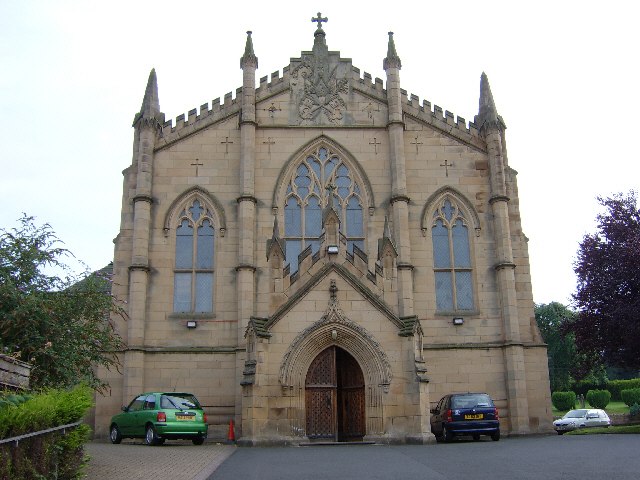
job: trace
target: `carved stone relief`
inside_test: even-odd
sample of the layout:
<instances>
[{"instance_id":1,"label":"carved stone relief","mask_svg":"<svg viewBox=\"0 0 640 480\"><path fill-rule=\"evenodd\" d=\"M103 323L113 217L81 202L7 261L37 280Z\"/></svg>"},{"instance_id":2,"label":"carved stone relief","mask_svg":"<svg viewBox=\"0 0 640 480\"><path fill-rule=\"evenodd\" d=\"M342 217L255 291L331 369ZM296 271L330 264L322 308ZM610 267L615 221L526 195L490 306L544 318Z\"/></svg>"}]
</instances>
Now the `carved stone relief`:
<instances>
[{"instance_id":1,"label":"carved stone relief","mask_svg":"<svg viewBox=\"0 0 640 480\"><path fill-rule=\"evenodd\" d=\"M295 116L292 123L300 125L345 125L345 114L347 110L347 103L343 97L349 93L349 85L344 73L338 63L332 64L329 55L304 55L300 63L292 70L290 83L291 87L292 112Z\"/></svg>"}]
</instances>

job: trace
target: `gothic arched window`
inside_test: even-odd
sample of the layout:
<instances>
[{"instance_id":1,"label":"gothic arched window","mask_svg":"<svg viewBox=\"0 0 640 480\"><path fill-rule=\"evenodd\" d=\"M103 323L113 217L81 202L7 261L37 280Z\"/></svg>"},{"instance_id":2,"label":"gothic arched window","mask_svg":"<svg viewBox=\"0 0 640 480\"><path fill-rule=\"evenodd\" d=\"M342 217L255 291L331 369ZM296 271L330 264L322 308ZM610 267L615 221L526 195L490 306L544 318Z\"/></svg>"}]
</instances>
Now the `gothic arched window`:
<instances>
[{"instance_id":1,"label":"gothic arched window","mask_svg":"<svg viewBox=\"0 0 640 480\"><path fill-rule=\"evenodd\" d=\"M447 197L433 215L432 234L436 299L436 310L444 312L470 310L474 310L474 301L469 237L469 233L464 213L451 198Z\"/></svg>"},{"instance_id":2,"label":"gothic arched window","mask_svg":"<svg viewBox=\"0 0 640 480\"><path fill-rule=\"evenodd\" d=\"M213 312L214 263L214 246L215 232L211 212L196 199L180 213L176 230L174 281L174 313L208 313Z\"/></svg>"},{"instance_id":3,"label":"gothic arched window","mask_svg":"<svg viewBox=\"0 0 640 480\"><path fill-rule=\"evenodd\" d=\"M324 147L320 147L300 163L287 184L284 209L284 215L286 250L286 262L290 264L290 269L292 273L298 270L298 255L310 245L313 253L318 252L322 230L322 211L329 203L331 194L334 207L341 220L340 231L346 238L348 251L352 253L354 244L364 251L363 201L361 189L349 168L339 155Z\"/></svg>"}]
</instances>

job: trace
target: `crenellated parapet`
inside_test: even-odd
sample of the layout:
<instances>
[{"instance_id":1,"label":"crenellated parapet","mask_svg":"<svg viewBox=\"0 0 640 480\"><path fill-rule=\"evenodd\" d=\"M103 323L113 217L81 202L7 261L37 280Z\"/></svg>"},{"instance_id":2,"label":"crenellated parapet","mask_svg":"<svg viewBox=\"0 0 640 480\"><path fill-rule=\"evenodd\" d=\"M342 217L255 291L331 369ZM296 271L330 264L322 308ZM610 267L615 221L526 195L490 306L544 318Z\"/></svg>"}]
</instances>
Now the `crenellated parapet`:
<instances>
[{"instance_id":1,"label":"crenellated parapet","mask_svg":"<svg viewBox=\"0 0 640 480\"><path fill-rule=\"evenodd\" d=\"M174 126L171 120L166 121L162 127L162 137L156 142L156 150L164 148L182 139L212 125L226 120L235 115L239 114L241 107L240 99L242 95L242 88L237 88L235 97L233 97L231 92L226 94L222 103L220 98L214 99L211 103L211 108L208 103L202 104L199 109L199 114L197 108L190 109L186 117L184 113L176 117Z\"/></svg>"},{"instance_id":2,"label":"crenellated parapet","mask_svg":"<svg viewBox=\"0 0 640 480\"><path fill-rule=\"evenodd\" d=\"M380 101L386 104L386 91L384 88L383 80L377 77L373 80L371 74L365 71L361 76L361 71L358 67L352 66L351 77L352 88L357 91Z\"/></svg>"},{"instance_id":3,"label":"crenellated parapet","mask_svg":"<svg viewBox=\"0 0 640 480\"><path fill-rule=\"evenodd\" d=\"M280 251L275 248L273 257L278 263L271 263L272 286L271 313L281 309L283 305L310 288L312 284L317 283L330 270L337 269L350 279L368 297L375 298L380 302L389 302L387 308L395 310L394 293L396 289L396 283L388 280L396 276L396 263L390 264L383 259L376 261L373 265L373 272L369 268L370 263L368 255L355 244L351 252L347 248L345 235L339 234L336 251L328 248L333 243L328 240L327 236L323 234L320 238L320 248L314 253L310 245L297 256L297 271L291 272L290 264L285 264L284 255L276 255ZM278 241L272 240L269 244L271 248L277 245ZM279 238L274 230L274 238Z\"/></svg>"},{"instance_id":4,"label":"crenellated parapet","mask_svg":"<svg viewBox=\"0 0 640 480\"><path fill-rule=\"evenodd\" d=\"M429 101L424 99L421 105L420 100L418 96L414 94L408 96L406 90L401 90L401 100L403 113L422 123L427 124L438 130L482 151L486 151L486 144L484 139L481 135L478 126L472 121L467 122L465 118L458 116L447 110L443 110L440 106L433 104Z\"/></svg>"},{"instance_id":5,"label":"crenellated parapet","mask_svg":"<svg viewBox=\"0 0 640 480\"><path fill-rule=\"evenodd\" d=\"M341 65L342 79L346 82L343 87L336 87L336 101L340 103L338 99L345 99L339 88L363 95L367 100L360 100L358 106L347 101L342 111L344 121L337 122L335 126L353 126L368 123L367 114L373 126L383 123L375 119L386 117L388 108L387 91L382 80L352 65L350 58L340 58L340 52L328 52L329 56L333 55L333 63ZM403 115L431 127L482 151L486 151L486 144L477 124L440 107L426 99L421 102L417 95L407 93L405 89L400 89L400 101ZM242 87L238 87L235 92L229 92L222 98L216 98L210 103L204 103L198 108L193 108L175 118L175 122L170 119L161 126L159 139L155 149L161 149L200 130L239 114L241 110ZM301 79L292 77L292 71L303 65L303 57L291 59L292 64L261 78L255 92L255 103L267 106L259 108L267 109L270 100L285 94L289 103L290 91ZM300 105L295 104L288 107L294 118L284 122L290 125L300 123L299 113ZM301 52L308 55L313 52Z\"/></svg>"},{"instance_id":6,"label":"crenellated parapet","mask_svg":"<svg viewBox=\"0 0 640 480\"><path fill-rule=\"evenodd\" d=\"M270 76L264 76L260 78L260 82L258 87L256 90L256 102L265 101L272 97L280 94L289 89L289 66L283 68L282 75L277 71L272 72Z\"/></svg>"}]
</instances>

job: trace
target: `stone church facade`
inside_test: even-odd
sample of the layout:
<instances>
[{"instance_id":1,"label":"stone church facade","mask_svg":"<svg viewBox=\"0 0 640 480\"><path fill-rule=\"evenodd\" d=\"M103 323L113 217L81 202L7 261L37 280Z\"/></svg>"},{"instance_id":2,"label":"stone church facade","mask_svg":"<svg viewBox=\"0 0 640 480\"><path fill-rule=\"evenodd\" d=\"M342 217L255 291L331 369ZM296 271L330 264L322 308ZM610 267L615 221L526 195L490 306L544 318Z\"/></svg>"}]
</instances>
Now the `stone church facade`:
<instances>
[{"instance_id":1,"label":"stone church facade","mask_svg":"<svg viewBox=\"0 0 640 480\"><path fill-rule=\"evenodd\" d=\"M546 349L535 324L526 238L521 227L515 171L508 164L504 122L497 113L486 75L481 76L479 112L472 123L406 93L400 83L401 62L391 32L384 64L386 84L353 66L351 60L328 48L320 14L311 51L304 51L280 72L256 81L257 60L250 31L240 63L244 81L234 97L230 94L168 122L161 113L155 70L150 75L141 109L134 119L133 163L124 172L121 229L115 241L113 294L127 302L128 318L117 325L128 346L120 355L121 372L100 372L112 389L97 398L95 434L106 437L109 418L134 396L147 390L193 391L207 410L212 436L225 435L233 418L239 443L251 445L332 440L431 443L429 411L446 392L485 391L497 401L504 435L550 431L551 418Z\"/></svg>"}]
</instances>

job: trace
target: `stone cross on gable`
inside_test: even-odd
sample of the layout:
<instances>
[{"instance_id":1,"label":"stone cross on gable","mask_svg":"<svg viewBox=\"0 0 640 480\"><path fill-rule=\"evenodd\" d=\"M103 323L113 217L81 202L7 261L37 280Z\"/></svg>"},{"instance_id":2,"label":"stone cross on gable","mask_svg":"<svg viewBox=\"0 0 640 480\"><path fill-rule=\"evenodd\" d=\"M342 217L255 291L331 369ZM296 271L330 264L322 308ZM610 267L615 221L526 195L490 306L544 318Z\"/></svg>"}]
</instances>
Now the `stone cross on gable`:
<instances>
[{"instance_id":1,"label":"stone cross on gable","mask_svg":"<svg viewBox=\"0 0 640 480\"><path fill-rule=\"evenodd\" d=\"M199 166L203 166L203 163L198 160L200 159L196 158L195 162L190 164L191 166L195 166L196 168L196 178L198 175L198 168Z\"/></svg>"},{"instance_id":2,"label":"stone cross on gable","mask_svg":"<svg viewBox=\"0 0 640 480\"><path fill-rule=\"evenodd\" d=\"M415 141L410 143L416 146L416 156L419 152L418 151L418 146L423 144L423 142L418 142L418 138L419 138L416 134L415 139Z\"/></svg>"},{"instance_id":3,"label":"stone cross on gable","mask_svg":"<svg viewBox=\"0 0 640 480\"><path fill-rule=\"evenodd\" d=\"M321 23L324 22L328 22L328 18L326 17L322 17L320 12L318 12L317 15L317 17L312 17L311 21L313 22L317 22L318 24L318 29L320 29L322 28Z\"/></svg>"},{"instance_id":4,"label":"stone cross on gable","mask_svg":"<svg viewBox=\"0 0 640 480\"><path fill-rule=\"evenodd\" d=\"M369 142L370 145L374 145L374 149L376 156L377 154L377 146L382 144L376 139L378 138L374 137L373 139L374 140Z\"/></svg>"},{"instance_id":5,"label":"stone cross on gable","mask_svg":"<svg viewBox=\"0 0 640 480\"><path fill-rule=\"evenodd\" d=\"M449 167L453 167L454 166L453 163L448 163L448 161L449 160L445 159L444 163L440 164L440 166L445 167L446 177L448 177L448 171Z\"/></svg>"}]
</instances>

